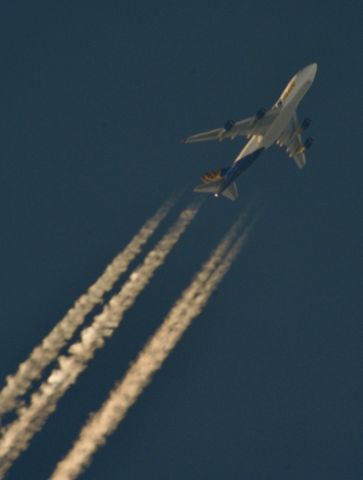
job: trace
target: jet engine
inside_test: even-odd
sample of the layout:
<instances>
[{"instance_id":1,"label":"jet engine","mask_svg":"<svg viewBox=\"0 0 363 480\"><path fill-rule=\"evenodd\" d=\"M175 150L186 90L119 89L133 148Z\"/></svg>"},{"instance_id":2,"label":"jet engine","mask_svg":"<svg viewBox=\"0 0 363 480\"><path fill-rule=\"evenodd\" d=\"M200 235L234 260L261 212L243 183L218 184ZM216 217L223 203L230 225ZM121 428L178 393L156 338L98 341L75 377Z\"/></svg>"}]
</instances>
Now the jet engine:
<instances>
[{"instance_id":1,"label":"jet engine","mask_svg":"<svg viewBox=\"0 0 363 480\"><path fill-rule=\"evenodd\" d=\"M233 120L229 120L225 123L224 128L225 131L230 131L234 126L236 122Z\"/></svg>"},{"instance_id":2,"label":"jet engine","mask_svg":"<svg viewBox=\"0 0 363 480\"><path fill-rule=\"evenodd\" d=\"M312 137L308 137L305 141L304 144L305 150L309 149L312 145L314 143L314 139Z\"/></svg>"},{"instance_id":3,"label":"jet engine","mask_svg":"<svg viewBox=\"0 0 363 480\"><path fill-rule=\"evenodd\" d=\"M306 118L302 121L301 125L301 129L304 131L309 127L311 123L311 119L310 118Z\"/></svg>"}]
</instances>

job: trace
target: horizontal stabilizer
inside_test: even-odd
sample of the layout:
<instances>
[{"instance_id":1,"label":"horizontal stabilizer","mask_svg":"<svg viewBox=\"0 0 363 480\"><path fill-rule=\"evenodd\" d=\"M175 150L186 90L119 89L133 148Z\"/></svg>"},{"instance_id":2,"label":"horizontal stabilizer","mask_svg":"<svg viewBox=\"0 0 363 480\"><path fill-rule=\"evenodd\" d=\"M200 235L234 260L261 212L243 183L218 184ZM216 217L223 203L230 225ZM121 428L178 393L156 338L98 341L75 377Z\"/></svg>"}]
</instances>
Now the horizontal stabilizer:
<instances>
[{"instance_id":1,"label":"horizontal stabilizer","mask_svg":"<svg viewBox=\"0 0 363 480\"><path fill-rule=\"evenodd\" d=\"M195 192L204 193L217 193L219 189L219 187L222 182L222 180L220 181L208 184L203 183L196 186L194 189Z\"/></svg>"},{"instance_id":2,"label":"horizontal stabilizer","mask_svg":"<svg viewBox=\"0 0 363 480\"><path fill-rule=\"evenodd\" d=\"M194 188L194 191L200 193L210 193L215 194L219 192L219 189L222 182L222 179L221 181L212 183L210 184L203 184L205 183L200 184ZM229 187L222 192L222 195L231 200L236 200L238 197L238 191L237 186L235 182L233 182Z\"/></svg>"},{"instance_id":3,"label":"horizontal stabilizer","mask_svg":"<svg viewBox=\"0 0 363 480\"><path fill-rule=\"evenodd\" d=\"M233 201L237 199L238 197L238 191L237 186L235 182L233 182L230 186L223 191L222 194L223 195L229 199Z\"/></svg>"}]
</instances>

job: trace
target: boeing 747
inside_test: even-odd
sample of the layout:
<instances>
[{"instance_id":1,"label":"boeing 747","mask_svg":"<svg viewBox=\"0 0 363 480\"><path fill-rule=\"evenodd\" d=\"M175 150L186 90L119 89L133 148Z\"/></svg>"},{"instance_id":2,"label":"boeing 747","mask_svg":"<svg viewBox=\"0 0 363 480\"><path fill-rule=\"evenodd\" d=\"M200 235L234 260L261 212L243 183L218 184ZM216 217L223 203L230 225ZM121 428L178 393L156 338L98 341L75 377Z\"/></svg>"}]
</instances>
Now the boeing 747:
<instances>
[{"instance_id":1,"label":"boeing 747","mask_svg":"<svg viewBox=\"0 0 363 480\"><path fill-rule=\"evenodd\" d=\"M301 70L293 76L272 108L268 110L263 108L257 111L255 116L239 121L228 120L224 127L190 136L183 140L184 143L190 143L213 140L221 141L228 138L232 140L239 135L250 139L240 152L230 167L215 170L208 172L201 177L202 183L194 188L195 192L212 193L216 196L224 195L231 200L235 200L238 196L238 191L235 180L254 163L263 151L275 143L285 148L290 157L292 157L299 168L303 168L306 162L305 151L311 147L314 140L310 137L303 141L302 134L309 126L312 120L305 118L300 124L298 120L296 110L301 101L313 83L317 70L317 64L313 63Z\"/></svg>"}]
</instances>

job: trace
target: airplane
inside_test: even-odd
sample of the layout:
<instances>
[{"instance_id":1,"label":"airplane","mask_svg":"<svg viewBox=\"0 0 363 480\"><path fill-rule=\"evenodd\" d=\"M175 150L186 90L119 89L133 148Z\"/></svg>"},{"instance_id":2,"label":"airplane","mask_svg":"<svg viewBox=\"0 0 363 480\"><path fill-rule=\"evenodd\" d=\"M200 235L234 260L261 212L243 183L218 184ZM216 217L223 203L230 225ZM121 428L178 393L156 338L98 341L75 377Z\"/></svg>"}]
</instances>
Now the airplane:
<instances>
[{"instance_id":1,"label":"airplane","mask_svg":"<svg viewBox=\"0 0 363 480\"><path fill-rule=\"evenodd\" d=\"M269 110L262 108L252 117L238 121L229 120L225 123L224 127L193 135L182 140L183 143L192 143L213 140L221 141L228 138L232 140L238 136L245 136L249 141L242 149L230 167L209 171L201 177L202 183L194 188L195 192L212 193L217 197L223 195L232 201L238 197L238 191L235 180L253 164L264 150L275 144L285 148L290 157L292 157L299 168L303 168L306 164L305 151L309 149L315 140L309 136L303 143L302 136L303 132L310 126L311 120L306 117L300 124L298 120L296 110L301 101L313 83L317 70L317 63L312 63L295 74L288 83L279 98Z\"/></svg>"}]
</instances>

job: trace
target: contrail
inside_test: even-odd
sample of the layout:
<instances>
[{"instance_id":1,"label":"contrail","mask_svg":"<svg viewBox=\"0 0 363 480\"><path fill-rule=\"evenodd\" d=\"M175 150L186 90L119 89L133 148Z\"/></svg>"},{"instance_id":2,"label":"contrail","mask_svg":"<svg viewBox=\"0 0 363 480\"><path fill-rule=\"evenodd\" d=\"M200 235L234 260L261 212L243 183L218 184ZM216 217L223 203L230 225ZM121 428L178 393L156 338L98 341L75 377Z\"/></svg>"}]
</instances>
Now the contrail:
<instances>
[{"instance_id":1,"label":"contrail","mask_svg":"<svg viewBox=\"0 0 363 480\"><path fill-rule=\"evenodd\" d=\"M42 341L31 353L26 361L21 363L16 373L6 378L6 384L0 392L0 416L18 407L18 400L29 388L34 380L39 379L44 369L57 358L60 351L74 334L76 330L83 322L85 318L97 304L101 303L105 293L111 290L116 281L127 269L130 264L139 253L144 245L155 231L173 205L175 201L167 201L145 224L120 254L117 255L94 284L90 286L86 293L79 297L73 306Z\"/></svg>"},{"instance_id":2,"label":"contrail","mask_svg":"<svg viewBox=\"0 0 363 480\"><path fill-rule=\"evenodd\" d=\"M216 249L167 315L162 324L140 353L136 361L129 369L122 380L111 392L108 398L97 413L93 415L82 429L78 438L71 450L63 460L59 462L51 477L52 480L66 480L75 479L90 462L93 454L101 445L105 443L107 438L116 428L146 386L151 380L153 375L160 367L192 321L203 309L213 291L230 268L247 236L248 232L236 239L236 229L234 228L226 236Z\"/></svg>"},{"instance_id":3,"label":"contrail","mask_svg":"<svg viewBox=\"0 0 363 480\"><path fill-rule=\"evenodd\" d=\"M168 231L157 244L148 254L142 264L134 270L119 292L113 296L102 312L95 317L91 325L82 330L80 340L69 347L67 356L59 356L58 367L52 372L48 378L31 397L30 405L18 408L18 418L6 428L0 442L0 479L4 475L21 452L25 450L34 434L41 429L47 418L55 409L58 401L69 387L73 384L92 358L96 350L104 345L105 338L111 336L120 323L126 310L134 304L139 293L143 290L150 280L158 267L164 263L166 257L197 213L199 209L199 204L185 209Z\"/></svg>"}]
</instances>

